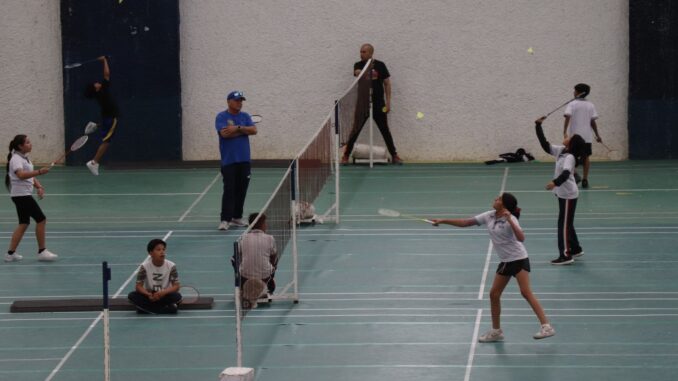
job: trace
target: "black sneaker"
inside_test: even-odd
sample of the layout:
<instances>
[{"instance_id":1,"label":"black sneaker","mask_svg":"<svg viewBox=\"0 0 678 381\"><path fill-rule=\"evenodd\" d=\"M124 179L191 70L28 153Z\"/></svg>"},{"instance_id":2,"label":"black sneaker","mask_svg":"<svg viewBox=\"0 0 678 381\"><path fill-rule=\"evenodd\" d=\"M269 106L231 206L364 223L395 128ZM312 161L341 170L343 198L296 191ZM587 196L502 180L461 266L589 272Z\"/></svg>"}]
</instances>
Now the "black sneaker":
<instances>
[{"instance_id":1,"label":"black sneaker","mask_svg":"<svg viewBox=\"0 0 678 381\"><path fill-rule=\"evenodd\" d=\"M579 251L572 254L571 255L572 258L576 258L580 257L584 255L584 253L583 249L579 249Z\"/></svg>"},{"instance_id":2,"label":"black sneaker","mask_svg":"<svg viewBox=\"0 0 678 381\"><path fill-rule=\"evenodd\" d=\"M583 179L582 182L582 188L586 188L585 189L589 187L589 183L587 179Z\"/></svg>"},{"instance_id":3,"label":"black sneaker","mask_svg":"<svg viewBox=\"0 0 678 381\"><path fill-rule=\"evenodd\" d=\"M575 260L571 257L559 257L559 258L552 260L551 263L553 265L568 265L573 263L574 261Z\"/></svg>"}]
</instances>

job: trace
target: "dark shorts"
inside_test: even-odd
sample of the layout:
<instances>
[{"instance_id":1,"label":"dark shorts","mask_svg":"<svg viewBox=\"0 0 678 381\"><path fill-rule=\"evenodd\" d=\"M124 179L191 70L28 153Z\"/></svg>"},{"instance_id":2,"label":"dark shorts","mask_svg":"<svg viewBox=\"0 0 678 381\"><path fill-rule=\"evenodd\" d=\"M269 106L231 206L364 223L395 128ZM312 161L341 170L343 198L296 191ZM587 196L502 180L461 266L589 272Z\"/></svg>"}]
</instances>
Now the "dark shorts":
<instances>
[{"instance_id":1,"label":"dark shorts","mask_svg":"<svg viewBox=\"0 0 678 381\"><path fill-rule=\"evenodd\" d=\"M35 199L31 196L18 196L16 197L11 197L11 198L15 205L19 221L19 224L30 224L30 218L32 218L38 223L43 222L46 218L38 204Z\"/></svg>"},{"instance_id":2,"label":"dark shorts","mask_svg":"<svg viewBox=\"0 0 678 381\"><path fill-rule=\"evenodd\" d=\"M498 266L496 272L497 274L505 276L516 276L520 271L524 270L530 273L530 265L529 258L525 258L519 260L508 262L501 262Z\"/></svg>"},{"instance_id":3,"label":"dark shorts","mask_svg":"<svg viewBox=\"0 0 678 381\"><path fill-rule=\"evenodd\" d=\"M115 133L118 122L117 118L103 118L99 131L102 143L111 141Z\"/></svg>"},{"instance_id":4,"label":"dark shorts","mask_svg":"<svg viewBox=\"0 0 678 381\"><path fill-rule=\"evenodd\" d=\"M591 156L592 154L592 143L586 143L585 153L584 151L585 156Z\"/></svg>"}]
</instances>

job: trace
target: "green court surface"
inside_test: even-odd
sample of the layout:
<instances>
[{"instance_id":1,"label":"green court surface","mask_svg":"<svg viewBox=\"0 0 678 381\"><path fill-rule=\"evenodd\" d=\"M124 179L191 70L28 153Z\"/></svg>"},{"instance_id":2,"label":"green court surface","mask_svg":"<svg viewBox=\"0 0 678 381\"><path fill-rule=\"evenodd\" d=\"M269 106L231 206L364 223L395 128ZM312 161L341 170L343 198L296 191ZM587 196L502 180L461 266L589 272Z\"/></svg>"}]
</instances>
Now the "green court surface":
<instances>
[{"instance_id":1,"label":"green court surface","mask_svg":"<svg viewBox=\"0 0 678 381\"><path fill-rule=\"evenodd\" d=\"M300 227L299 234L300 303L278 301L250 312L243 321L244 366L255 368L258 381L415 380L437 381L462 380L670 380L678 369L678 283L675 279L678 224L678 164L673 161L644 161L640 162L593 163L589 189L580 193L575 225L586 254L570 266L553 266L548 263L557 256L556 237L557 199L543 187L553 177L553 163L525 163L506 165L459 164L341 167L341 222ZM111 293L126 295L133 288L132 274L146 255L145 245L151 238L167 238L169 258L177 263L182 283L191 285L217 300L213 310L182 311L176 316L139 316L132 312L111 312L111 380L215 381L223 368L236 365L233 272L229 262L235 237L243 230L216 231L222 186L218 169L132 170L102 170L101 176L93 178L85 168L57 168L41 179L48 192L40 204L48 218L48 248L60 256L56 263L37 263L32 226L18 249L24 261L0 264L0 380L103 380L103 331L98 312L11 314L8 308L14 299L96 296L101 294L101 261L108 261L112 268ZM504 343L480 344L475 339L490 327L488 292L497 263L484 228L433 227L420 221L380 216L376 210L386 208L424 217L469 217L491 209L493 198L503 190L516 194L532 266L531 284L558 334L540 341L531 339L540 325L512 281L502 298ZM282 169L254 169L245 212L259 211L280 179ZM0 200L0 235L6 244L16 224L15 210L8 196ZM324 197L335 190L330 183Z\"/></svg>"}]
</instances>

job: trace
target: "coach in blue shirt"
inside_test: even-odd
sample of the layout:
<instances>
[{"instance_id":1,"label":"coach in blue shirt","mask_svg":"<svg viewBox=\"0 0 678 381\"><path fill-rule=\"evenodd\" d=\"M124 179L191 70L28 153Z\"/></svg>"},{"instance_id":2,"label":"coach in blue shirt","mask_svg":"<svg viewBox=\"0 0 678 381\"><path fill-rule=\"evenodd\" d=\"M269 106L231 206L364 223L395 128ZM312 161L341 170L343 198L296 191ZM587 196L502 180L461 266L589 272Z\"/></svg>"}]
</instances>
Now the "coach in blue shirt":
<instances>
[{"instance_id":1,"label":"coach in blue shirt","mask_svg":"<svg viewBox=\"0 0 678 381\"><path fill-rule=\"evenodd\" d=\"M223 179L223 190L221 210L221 222L218 230L227 230L231 226L247 226L247 222L243 220L243 209L251 174L249 135L257 135L257 129L248 113L240 112L245 98L241 91L233 91L227 95L228 109L218 114L214 123L219 136L221 163L221 171Z\"/></svg>"}]
</instances>

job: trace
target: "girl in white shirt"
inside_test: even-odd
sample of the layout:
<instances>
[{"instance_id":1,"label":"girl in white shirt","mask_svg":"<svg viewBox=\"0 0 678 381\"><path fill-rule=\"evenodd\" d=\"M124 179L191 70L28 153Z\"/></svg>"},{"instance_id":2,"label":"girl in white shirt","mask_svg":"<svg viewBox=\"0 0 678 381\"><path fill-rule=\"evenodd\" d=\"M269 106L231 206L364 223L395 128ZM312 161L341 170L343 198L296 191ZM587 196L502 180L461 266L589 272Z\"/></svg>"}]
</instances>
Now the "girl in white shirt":
<instances>
[{"instance_id":1,"label":"girl in white shirt","mask_svg":"<svg viewBox=\"0 0 678 381\"><path fill-rule=\"evenodd\" d=\"M538 300L531 291L529 279L530 265L526 249L523 244L525 236L518 222L520 210L517 206L517 200L512 194L504 193L494 200L493 206L494 210L483 213L472 218L464 219L431 219L434 226L445 224L462 227L485 225L492 241L494 249L500 260L490 293L492 324L492 329L479 337L479 342L489 342L500 341L504 339L503 332L500 325L501 304L500 299L503 292L512 276L516 278L522 295L531 306L541 324L541 330L532 336L535 340L553 336L555 331L550 324Z\"/></svg>"},{"instance_id":2,"label":"girl in white shirt","mask_svg":"<svg viewBox=\"0 0 678 381\"><path fill-rule=\"evenodd\" d=\"M36 223L36 236L38 243L38 261L53 261L57 259L57 255L46 249L45 238L46 218L38 204L32 195L35 187L39 198L44 197L44 188L36 177L48 173L51 168L45 167L35 170L27 155L32 151L32 143L26 135L16 135L9 145L9 153L7 157L7 173L5 177L5 184L10 193L11 198L16 207L19 223L13 233L7 253L4 258L4 262L14 262L19 261L24 257L15 252L29 225L32 217Z\"/></svg>"}]
</instances>

